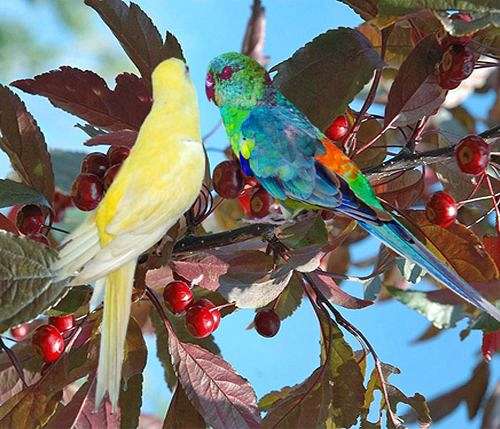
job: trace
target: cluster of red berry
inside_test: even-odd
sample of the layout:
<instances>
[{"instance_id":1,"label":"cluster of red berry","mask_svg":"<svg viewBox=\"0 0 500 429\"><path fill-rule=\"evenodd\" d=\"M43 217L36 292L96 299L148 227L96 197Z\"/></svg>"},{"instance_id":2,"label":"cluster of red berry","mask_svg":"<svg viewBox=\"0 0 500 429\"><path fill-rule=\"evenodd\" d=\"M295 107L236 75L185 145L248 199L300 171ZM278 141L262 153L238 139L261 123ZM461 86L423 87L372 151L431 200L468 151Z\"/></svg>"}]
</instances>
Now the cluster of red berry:
<instances>
[{"instance_id":1,"label":"cluster of red berry","mask_svg":"<svg viewBox=\"0 0 500 429\"><path fill-rule=\"evenodd\" d=\"M438 83L444 89L450 90L458 87L463 80L470 76L474 68L477 56L470 47L471 37L467 35L458 37L447 34L441 41L441 46L443 50L443 56L437 68ZM473 18L467 13L456 13L450 16L450 19L466 22L470 22Z\"/></svg>"},{"instance_id":2,"label":"cluster of red berry","mask_svg":"<svg viewBox=\"0 0 500 429\"><path fill-rule=\"evenodd\" d=\"M460 170L466 174L475 175L484 174L489 162L490 156L489 145L484 139L477 135L469 135L460 140L455 149L455 159ZM442 190L433 194L426 205L426 214L429 221L440 226L445 228L453 224L457 216L458 208L458 204L452 196Z\"/></svg>"},{"instance_id":3,"label":"cluster of red berry","mask_svg":"<svg viewBox=\"0 0 500 429\"><path fill-rule=\"evenodd\" d=\"M66 315L49 317L48 324L40 325L35 331L32 337L32 344L44 362L49 363L55 362L61 356L64 351L65 345L65 334L69 332L75 325L75 317L70 314ZM11 328L11 335L14 340L21 341L28 335L29 331L30 325L26 323Z\"/></svg>"},{"instance_id":4,"label":"cluster of red berry","mask_svg":"<svg viewBox=\"0 0 500 429\"><path fill-rule=\"evenodd\" d=\"M71 195L74 205L82 211L89 211L94 210L102 199L106 190L107 190L113 181L124 160L129 156L130 148L123 146L111 146L106 154L98 152L94 152L87 155L83 160L81 166L81 172L77 177L73 183Z\"/></svg>"},{"instance_id":5,"label":"cluster of red berry","mask_svg":"<svg viewBox=\"0 0 500 429\"><path fill-rule=\"evenodd\" d=\"M185 320L187 329L191 335L197 338L205 338L214 332L219 327L221 316L220 309L213 304L209 299L201 299L195 302L193 293L190 286L184 281L178 280L170 283L166 286L163 292L164 301L167 307L172 313L177 315L185 312Z\"/></svg>"},{"instance_id":6,"label":"cluster of red berry","mask_svg":"<svg viewBox=\"0 0 500 429\"><path fill-rule=\"evenodd\" d=\"M246 216L254 218L262 218L268 215L273 201L271 196L263 189L253 177L244 175L238 162L233 160L230 160L222 162L215 167L213 174L213 184L216 191L222 198L229 199L238 199L243 211Z\"/></svg>"}]
</instances>

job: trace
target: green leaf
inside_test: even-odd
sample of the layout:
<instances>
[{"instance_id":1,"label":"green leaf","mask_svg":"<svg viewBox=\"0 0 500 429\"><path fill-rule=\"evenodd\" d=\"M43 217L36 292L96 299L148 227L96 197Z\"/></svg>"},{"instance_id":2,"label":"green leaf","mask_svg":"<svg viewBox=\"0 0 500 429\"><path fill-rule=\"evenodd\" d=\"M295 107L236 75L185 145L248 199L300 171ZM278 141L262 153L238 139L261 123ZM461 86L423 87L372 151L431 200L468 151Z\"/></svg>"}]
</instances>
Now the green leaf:
<instances>
[{"instance_id":1,"label":"green leaf","mask_svg":"<svg viewBox=\"0 0 500 429\"><path fill-rule=\"evenodd\" d=\"M25 389L12 397L0 406L0 427L9 428L35 428L44 427L47 422L55 412L58 405L62 397L62 391L55 395L46 394L39 392L34 389Z\"/></svg>"},{"instance_id":2,"label":"green leaf","mask_svg":"<svg viewBox=\"0 0 500 429\"><path fill-rule=\"evenodd\" d=\"M294 53L292 57L273 67L270 71L278 71L273 80L280 90L320 129L325 129L336 116L344 113L348 105L371 78L375 69L383 66L381 59L366 37L357 30L346 28L334 29L320 35Z\"/></svg>"},{"instance_id":3,"label":"green leaf","mask_svg":"<svg viewBox=\"0 0 500 429\"><path fill-rule=\"evenodd\" d=\"M119 405L121 413L120 416L120 427L123 429L138 427L140 413L142 402L143 380L143 374L139 373L134 375L128 379L126 386L122 387L119 399Z\"/></svg>"},{"instance_id":4,"label":"green leaf","mask_svg":"<svg viewBox=\"0 0 500 429\"><path fill-rule=\"evenodd\" d=\"M377 6L378 0L338 0L344 3L350 7L365 20L371 19L377 16L378 12L378 8Z\"/></svg>"},{"instance_id":5,"label":"green leaf","mask_svg":"<svg viewBox=\"0 0 500 429\"><path fill-rule=\"evenodd\" d=\"M50 316L55 316L78 313L82 306L86 305L89 301L92 293L92 287L85 285L79 286L73 286L57 305L50 309L47 313Z\"/></svg>"},{"instance_id":6,"label":"green leaf","mask_svg":"<svg viewBox=\"0 0 500 429\"><path fill-rule=\"evenodd\" d=\"M187 428L192 429L204 429L206 425L202 417L190 402L182 386L178 383L171 401L163 424L163 429L183 429Z\"/></svg>"},{"instance_id":7,"label":"green leaf","mask_svg":"<svg viewBox=\"0 0 500 429\"><path fill-rule=\"evenodd\" d=\"M407 290L405 291L394 288L387 288L391 295L401 302L424 316L435 326L440 329L454 327L459 320L463 319L466 315L460 306L441 304L428 299L425 292Z\"/></svg>"},{"instance_id":8,"label":"green leaf","mask_svg":"<svg viewBox=\"0 0 500 429\"><path fill-rule=\"evenodd\" d=\"M43 194L48 202L52 202L54 194L54 178L50 158L44 138L36 122L18 96L5 86L0 85L0 147L7 154L14 169L25 184Z\"/></svg>"},{"instance_id":9,"label":"green leaf","mask_svg":"<svg viewBox=\"0 0 500 429\"><path fill-rule=\"evenodd\" d=\"M291 278L288 284L275 301L273 308L276 314L279 316L280 320L283 320L292 315L293 313L299 306L302 301L303 294L303 290L300 279L296 273L294 273Z\"/></svg>"},{"instance_id":10,"label":"green leaf","mask_svg":"<svg viewBox=\"0 0 500 429\"><path fill-rule=\"evenodd\" d=\"M443 13L437 14L443 25L443 26L448 33L454 36L459 36L471 34L490 26L500 27L500 11L494 11L478 14L474 14L472 21L468 22L457 19L451 19L447 14Z\"/></svg>"},{"instance_id":11,"label":"green leaf","mask_svg":"<svg viewBox=\"0 0 500 429\"><path fill-rule=\"evenodd\" d=\"M323 246L328 242L328 232L325 223L321 217L318 214L317 216L300 221L290 226L285 228L280 232L279 237L280 239L287 247L295 249L308 246L315 245Z\"/></svg>"},{"instance_id":12,"label":"green leaf","mask_svg":"<svg viewBox=\"0 0 500 429\"><path fill-rule=\"evenodd\" d=\"M34 241L2 232L0 236L0 332L14 325L31 320L58 302L68 292L67 281L53 282L54 278L50 266L57 257L57 253L53 250Z\"/></svg>"},{"instance_id":13,"label":"green leaf","mask_svg":"<svg viewBox=\"0 0 500 429\"><path fill-rule=\"evenodd\" d=\"M163 367L164 373L164 379L172 392L177 382L177 377L171 361L170 354L168 347L168 337L163 323L158 315L154 310L150 314L151 319L156 335L156 343L157 357Z\"/></svg>"},{"instance_id":14,"label":"green leaf","mask_svg":"<svg viewBox=\"0 0 500 429\"><path fill-rule=\"evenodd\" d=\"M72 184L79 172L81 163L86 154L87 153L80 152L57 150L51 150L51 157L53 165L56 186L66 193L71 191Z\"/></svg>"},{"instance_id":15,"label":"green leaf","mask_svg":"<svg viewBox=\"0 0 500 429\"><path fill-rule=\"evenodd\" d=\"M497 0L379 0L378 5L380 15L403 15L421 9L448 10L456 10L478 12L496 11L500 9L500 6Z\"/></svg>"},{"instance_id":16,"label":"green leaf","mask_svg":"<svg viewBox=\"0 0 500 429\"><path fill-rule=\"evenodd\" d=\"M50 205L45 196L38 191L24 184L7 179L0 179L0 208L9 207L14 205L35 204L50 207Z\"/></svg>"},{"instance_id":17,"label":"green leaf","mask_svg":"<svg viewBox=\"0 0 500 429\"><path fill-rule=\"evenodd\" d=\"M337 427L350 427L355 424L363 405L365 390L363 384L363 376L360 368L354 357L353 351L345 341L339 328L331 322L321 317L320 321L324 335L323 342L322 365L318 368L302 383L292 387L285 387L280 391L272 392L264 396L259 402L259 409L267 411L263 427L268 428L313 427L320 427L330 420Z\"/></svg>"}]
</instances>

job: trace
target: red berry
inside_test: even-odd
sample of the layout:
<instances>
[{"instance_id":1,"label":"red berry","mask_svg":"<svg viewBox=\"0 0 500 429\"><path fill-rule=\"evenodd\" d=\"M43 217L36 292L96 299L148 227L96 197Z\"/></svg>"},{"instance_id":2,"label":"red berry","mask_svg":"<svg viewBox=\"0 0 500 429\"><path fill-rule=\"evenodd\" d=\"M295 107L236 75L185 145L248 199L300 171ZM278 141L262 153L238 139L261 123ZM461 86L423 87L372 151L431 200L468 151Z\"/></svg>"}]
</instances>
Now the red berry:
<instances>
[{"instance_id":1,"label":"red berry","mask_svg":"<svg viewBox=\"0 0 500 429\"><path fill-rule=\"evenodd\" d=\"M273 309L264 309L257 312L254 319L255 328L259 334L265 337L272 337L276 335L279 331L281 322L278 315L274 311Z\"/></svg>"},{"instance_id":2,"label":"red berry","mask_svg":"<svg viewBox=\"0 0 500 429\"><path fill-rule=\"evenodd\" d=\"M243 189L244 185L244 177L238 162L236 161L223 161L215 167L213 174L213 182L214 188L219 195L224 198L229 199L237 198Z\"/></svg>"},{"instance_id":3,"label":"red berry","mask_svg":"<svg viewBox=\"0 0 500 429\"><path fill-rule=\"evenodd\" d=\"M104 189L107 190L111 185L113 181L121 166L121 164L115 164L110 167L106 172L104 176Z\"/></svg>"},{"instance_id":4,"label":"red berry","mask_svg":"<svg viewBox=\"0 0 500 429\"><path fill-rule=\"evenodd\" d=\"M440 191L433 194L431 198L426 205L426 215L429 221L444 228L448 227L455 221L457 214L457 204L454 198L446 192Z\"/></svg>"},{"instance_id":5,"label":"red berry","mask_svg":"<svg viewBox=\"0 0 500 429\"><path fill-rule=\"evenodd\" d=\"M32 343L35 347L42 358L47 363L51 363L55 361L60 357L64 350L64 340L59 330L55 327L51 325L42 325L36 329L32 339Z\"/></svg>"},{"instance_id":6,"label":"red berry","mask_svg":"<svg viewBox=\"0 0 500 429\"><path fill-rule=\"evenodd\" d=\"M202 299L189 307L186 313L186 326L191 335L197 338L203 338L208 336L218 328L220 321L220 312L208 299Z\"/></svg>"},{"instance_id":7,"label":"red berry","mask_svg":"<svg viewBox=\"0 0 500 429\"><path fill-rule=\"evenodd\" d=\"M35 234L39 233L42 229L44 225L45 217L43 213L41 208L36 205L30 204L22 207L18 212L16 218L16 223L18 230L22 233L26 235L31 234Z\"/></svg>"},{"instance_id":8,"label":"red berry","mask_svg":"<svg viewBox=\"0 0 500 429\"><path fill-rule=\"evenodd\" d=\"M458 44L453 44L447 48L438 66L438 84L444 89L453 89L459 86L461 82L471 74L474 68L476 58L473 52L466 46Z\"/></svg>"},{"instance_id":9,"label":"red berry","mask_svg":"<svg viewBox=\"0 0 500 429\"><path fill-rule=\"evenodd\" d=\"M94 152L85 156L82 162L81 167L81 173L93 174L97 176L102 178L110 164L107 155L103 153L98 152Z\"/></svg>"},{"instance_id":10,"label":"red berry","mask_svg":"<svg viewBox=\"0 0 500 429\"><path fill-rule=\"evenodd\" d=\"M173 281L166 286L163 292L163 295L165 303L171 312L175 314L181 313L187 309L192 303L194 299L193 294L191 289L187 283L183 281Z\"/></svg>"},{"instance_id":11,"label":"red berry","mask_svg":"<svg viewBox=\"0 0 500 429\"><path fill-rule=\"evenodd\" d=\"M91 174L80 174L75 180L72 187L72 199L75 206L81 210L88 211L95 209L101 200L103 195L103 185L101 180L98 176Z\"/></svg>"},{"instance_id":12,"label":"red berry","mask_svg":"<svg viewBox=\"0 0 500 429\"><path fill-rule=\"evenodd\" d=\"M21 341L28 334L30 329L30 325L27 323L23 324L22 324L12 327L10 330L11 335L14 340Z\"/></svg>"},{"instance_id":13,"label":"red berry","mask_svg":"<svg viewBox=\"0 0 500 429\"><path fill-rule=\"evenodd\" d=\"M246 192L246 191L241 193L238 197L238 201L241 208L242 209L245 216L249 216L251 215L251 211L250 204L252 192Z\"/></svg>"},{"instance_id":14,"label":"red berry","mask_svg":"<svg viewBox=\"0 0 500 429\"><path fill-rule=\"evenodd\" d=\"M254 193L251 198L250 203L251 216L258 218L262 218L268 215L272 200L271 196L263 189L261 188Z\"/></svg>"},{"instance_id":15,"label":"red berry","mask_svg":"<svg viewBox=\"0 0 500 429\"><path fill-rule=\"evenodd\" d=\"M67 331L68 330L74 327L75 323L75 319L74 315L70 314L66 315L56 316L49 317L49 324L55 327L61 332Z\"/></svg>"},{"instance_id":16,"label":"red berry","mask_svg":"<svg viewBox=\"0 0 500 429\"><path fill-rule=\"evenodd\" d=\"M500 350L500 330L498 330L493 332L483 333L482 345L481 350L483 357L486 361L490 361L493 355L496 351Z\"/></svg>"},{"instance_id":17,"label":"red berry","mask_svg":"<svg viewBox=\"0 0 500 429\"><path fill-rule=\"evenodd\" d=\"M455 149L455 157L460 170L465 173L476 175L483 173L487 167L489 162L490 148L484 139L477 135L469 135L460 140Z\"/></svg>"},{"instance_id":18,"label":"red berry","mask_svg":"<svg viewBox=\"0 0 500 429\"><path fill-rule=\"evenodd\" d=\"M345 116L337 116L332 122L328 128L326 129L325 134L330 140L334 141L338 141L342 139L347 133L349 129L349 125L348 121Z\"/></svg>"},{"instance_id":19,"label":"red berry","mask_svg":"<svg viewBox=\"0 0 500 429\"><path fill-rule=\"evenodd\" d=\"M122 164L123 162L128 156L130 152L130 148L125 146L111 146L108 150L107 154L109 161L109 165Z\"/></svg>"},{"instance_id":20,"label":"red berry","mask_svg":"<svg viewBox=\"0 0 500 429\"><path fill-rule=\"evenodd\" d=\"M221 317L220 311L209 299L203 298L199 300L198 300L196 304L197 305L205 306L205 307L209 308L212 314L212 316L214 320L214 331L217 329L220 323Z\"/></svg>"},{"instance_id":21,"label":"red berry","mask_svg":"<svg viewBox=\"0 0 500 429\"><path fill-rule=\"evenodd\" d=\"M31 234L27 236L30 240L33 240L38 242L47 246L50 246L50 243L48 237L41 233L36 233L38 234Z\"/></svg>"}]
</instances>

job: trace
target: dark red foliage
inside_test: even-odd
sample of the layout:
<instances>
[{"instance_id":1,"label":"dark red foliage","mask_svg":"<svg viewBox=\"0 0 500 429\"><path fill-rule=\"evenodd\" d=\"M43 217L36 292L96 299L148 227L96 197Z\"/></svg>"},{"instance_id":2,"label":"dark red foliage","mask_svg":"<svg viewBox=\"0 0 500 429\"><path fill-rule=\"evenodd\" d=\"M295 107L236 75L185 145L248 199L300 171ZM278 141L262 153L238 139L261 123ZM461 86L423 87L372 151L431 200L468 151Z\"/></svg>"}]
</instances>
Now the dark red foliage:
<instances>
[{"instance_id":1,"label":"dark red foliage","mask_svg":"<svg viewBox=\"0 0 500 429\"><path fill-rule=\"evenodd\" d=\"M454 223L457 215L457 204L454 198L446 192L440 191L433 194L431 198L427 203L426 208L426 215L430 222L445 228Z\"/></svg>"},{"instance_id":2,"label":"dark red foliage","mask_svg":"<svg viewBox=\"0 0 500 429\"><path fill-rule=\"evenodd\" d=\"M177 314L184 312L192 303L194 299L194 297L191 289L187 283L183 281L173 281L165 287L163 292L163 296L165 303L168 308L172 313Z\"/></svg>"},{"instance_id":3,"label":"dark red foliage","mask_svg":"<svg viewBox=\"0 0 500 429\"><path fill-rule=\"evenodd\" d=\"M460 170L465 173L476 175L483 173L488 166L490 153L490 148L484 139L477 135L469 135L460 140L455 149L455 157Z\"/></svg>"},{"instance_id":4,"label":"dark red foliage","mask_svg":"<svg viewBox=\"0 0 500 429\"><path fill-rule=\"evenodd\" d=\"M238 162L229 160L222 162L215 167L213 174L213 182L214 188L219 195L224 198L229 199L237 198L243 189L244 185L244 177Z\"/></svg>"},{"instance_id":5,"label":"dark red foliage","mask_svg":"<svg viewBox=\"0 0 500 429\"><path fill-rule=\"evenodd\" d=\"M56 191L54 197L54 217L53 221L58 222L62 221L66 209L72 206L73 204L71 196L65 194L59 191Z\"/></svg>"},{"instance_id":6,"label":"dark red foliage","mask_svg":"<svg viewBox=\"0 0 500 429\"><path fill-rule=\"evenodd\" d=\"M463 80L470 76L474 68L476 56L472 50L467 46L459 44L453 44L448 47L444 53L441 61L438 66L438 82L441 87L448 90L458 87Z\"/></svg>"},{"instance_id":7,"label":"dark red foliage","mask_svg":"<svg viewBox=\"0 0 500 429\"><path fill-rule=\"evenodd\" d=\"M17 213L16 220L16 224L18 229L22 234L29 235L35 234L39 233L42 229L45 221L45 217L42 210L39 206L31 204L23 206Z\"/></svg>"},{"instance_id":8,"label":"dark red foliage","mask_svg":"<svg viewBox=\"0 0 500 429\"><path fill-rule=\"evenodd\" d=\"M10 333L13 339L17 341L20 341L26 337L30 330L30 326L29 323L24 323L26 324L21 324L13 327L10 329Z\"/></svg>"},{"instance_id":9,"label":"dark red foliage","mask_svg":"<svg viewBox=\"0 0 500 429\"><path fill-rule=\"evenodd\" d=\"M107 154L109 161L109 165L112 166L117 164L121 164L128 156L130 152L130 148L125 146L110 146L110 147L107 152Z\"/></svg>"},{"instance_id":10,"label":"dark red foliage","mask_svg":"<svg viewBox=\"0 0 500 429\"><path fill-rule=\"evenodd\" d=\"M110 163L106 154L99 152L94 152L87 155L83 160L81 166L81 172L95 175L102 178L111 163Z\"/></svg>"},{"instance_id":11,"label":"dark red foliage","mask_svg":"<svg viewBox=\"0 0 500 429\"><path fill-rule=\"evenodd\" d=\"M50 363L55 362L60 357L64 350L64 340L60 331L55 327L51 325L42 325L36 329L32 338L32 344L45 362Z\"/></svg>"},{"instance_id":12,"label":"dark red foliage","mask_svg":"<svg viewBox=\"0 0 500 429\"><path fill-rule=\"evenodd\" d=\"M56 316L49 317L49 324L55 327L61 332L67 331L68 330L74 327L75 323L75 319L74 315L70 314L66 315Z\"/></svg>"},{"instance_id":13,"label":"dark red foliage","mask_svg":"<svg viewBox=\"0 0 500 429\"><path fill-rule=\"evenodd\" d=\"M257 218L262 218L268 215L270 207L272 203L272 197L262 188L254 193L251 198L250 203L251 216Z\"/></svg>"},{"instance_id":14,"label":"dark red foliage","mask_svg":"<svg viewBox=\"0 0 500 429\"><path fill-rule=\"evenodd\" d=\"M349 129L349 123L345 116L337 116L332 122L326 130L325 134L330 140L334 141L338 141L342 139L347 133Z\"/></svg>"},{"instance_id":15,"label":"dark red foliage","mask_svg":"<svg viewBox=\"0 0 500 429\"><path fill-rule=\"evenodd\" d=\"M104 80L94 72L80 70L72 67L64 66L58 69L37 76L32 79L26 79L15 81L12 85L28 93L47 97L55 106L63 109L81 118L95 126L111 130L120 130L125 129L138 130L151 107L152 101L149 91L141 78L129 73L124 73L116 77L116 86L114 91L109 88Z\"/></svg>"},{"instance_id":16,"label":"dark red foliage","mask_svg":"<svg viewBox=\"0 0 500 429\"><path fill-rule=\"evenodd\" d=\"M279 332L281 322L279 317L273 309L264 309L257 312L254 319L255 328L259 334L265 337L273 337Z\"/></svg>"},{"instance_id":17,"label":"dark red foliage","mask_svg":"<svg viewBox=\"0 0 500 429\"><path fill-rule=\"evenodd\" d=\"M72 187L72 199L75 206L83 211L89 211L95 209L98 205L102 198L104 189L101 179L98 176L90 174L80 174L75 180Z\"/></svg>"}]
</instances>

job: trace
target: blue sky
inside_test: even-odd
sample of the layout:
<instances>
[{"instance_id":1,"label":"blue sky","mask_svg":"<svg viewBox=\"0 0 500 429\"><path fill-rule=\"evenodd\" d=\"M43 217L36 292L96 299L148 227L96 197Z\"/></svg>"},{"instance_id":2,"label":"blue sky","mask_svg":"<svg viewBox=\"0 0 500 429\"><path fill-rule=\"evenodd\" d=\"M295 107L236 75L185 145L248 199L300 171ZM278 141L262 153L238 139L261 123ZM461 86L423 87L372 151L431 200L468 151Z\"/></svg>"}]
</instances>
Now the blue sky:
<instances>
[{"instance_id":1,"label":"blue sky","mask_svg":"<svg viewBox=\"0 0 500 429\"><path fill-rule=\"evenodd\" d=\"M459 338L460 327L445 332L436 339L415 346L409 343L428 327L425 319L397 302L373 306L361 311L342 310L343 314L364 332L378 351L382 360L399 367L403 373L391 379L393 383L410 396L418 391L429 398L466 380L478 358L477 353L481 339L476 331L462 342ZM318 365L319 347L318 327L309 304L305 302L293 316L285 321L279 334L274 339L264 339L252 331L244 330L253 317L252 311L239 311L224 319L215 336L225 358L252 383L259 397L271 390L298 383L308 376ZM211 58L223 52L239 50L250 8L250 1L192 0L137 0L141 6L155 22L161 33L168 29L180 40L199 94L203 131L207 131L218 121L218 111L205 100L203 86L206 67ZM272 65L285 59L301 46L324 31L341 26L354 26L362 22L347 6L332 0L316 0L313 7L310 0L274 0L264 1L267 11L267 35L265 52L270 56ZM99 28L98 37L88 41L75 40L57 21L48 7L38 5L35 13L21 0L0 3L0 15L24 19L41 39L57 44L62 53L61 57L50 59L44 69L32 71L19 70L14 78L23 78L63 65L70 65L90 70L97 66L86 44L100 44L102 49L115 50L121 54L119 45L92 11L88 12L92 22ZM29 109L38 121L50 147L77 150L81 150L85 135L73 126L78 120L55 108L42 98L21 94ZM162 380L162 372L154 356L154 341L148 339L151 350L147 371L144 410L151 413L163 412L170 397ZM441 428L475 428L480 426L477 420L471 424L467 421L465 405L461 405L456 413L432 427ZM353 248L353 259L361 259L373 249L374 241ZM467 104L475 111L482 113L487 109L484 99L474 99ZM210 142L210 146L224 147L227 143L224 133L219 131ZM0 154L0 177L8 172L7 158ZM492 379L498 379L500 368L498 357L492 366ZM360 286L352 286L349 291L360 296L362 291ZM213 152L212 165L221 159Z\"/></svg>"}]
</instances>

